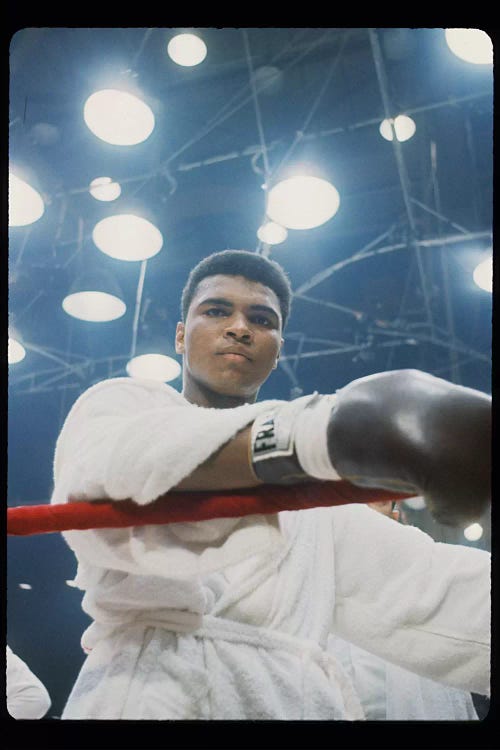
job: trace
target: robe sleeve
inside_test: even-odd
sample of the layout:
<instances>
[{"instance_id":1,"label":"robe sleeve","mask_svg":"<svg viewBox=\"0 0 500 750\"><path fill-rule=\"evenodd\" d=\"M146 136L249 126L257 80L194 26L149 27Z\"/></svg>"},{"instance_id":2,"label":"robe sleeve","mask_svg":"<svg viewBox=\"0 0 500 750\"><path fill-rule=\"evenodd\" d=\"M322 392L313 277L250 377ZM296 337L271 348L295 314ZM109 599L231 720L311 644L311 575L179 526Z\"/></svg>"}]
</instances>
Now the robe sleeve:
<instances>
[{"instance_id":1,"label":"robe sleeve","mask_svg":"<svg viewBox=\"0 0 500 750\"><path fill-rule=\"evenodd\" d=\"M189 403L177 392L165 384L121 378L101 382L84 393L72 408L64 424L57 442L54 463L54 491L51 503L67 502L69 496L90 500L105 497L112 500L131 499L141 505L149 503L176 485L256 417L270 402L247 404L231 409L203 408Z\"/></svg>"},{"instance_id":2,"label":"robe sleeve","mask_svg":"<svg viewBox=\"0 0 500 750\"><path fill-rule=\"evenodd\" d=\"M176 391L166 384L125 378L117 378L101 382L86 391L76 402L68 414L57 442L54 463L54 487L51 504L103 498L119 501L130 498L139 505L148 504L175 486L273 402L265 401L229 409L203 408L189 403ZM91 576L90 569L115 570L141 575L156 575L189 578L204 571L219 569L245 558L252 550L267 550L276 540L276 526L264 516L242 518L223 518L200 522L138 527L64 532L64 538L76 555L79 563L79 579L82 583Z\"/></svg>"},{"instance_id":3,"label":"robe sleeve","mask_svg":"<svg viewBox=\"0 0 500 750\"><path fill-rule=\"evenodd\" d=\"M337 635L386 660L422 676L458 688L485 695L490 694L490 676L491 558L489 552L466 546L435 542L429 535L414 527L400 525L364 506L350 506L334 508L335 590L334 630Z\"/></svg>"},{"instance_id":4,"label":"robe sleeve","mask_svg":"<svg viewBox=\"0 0 500 750\"><path fill-rule=\"evenodd\" d=\"M51 700L47 690L41 681L31 670L26 663L7 646L6 651L7 660L6 679L7 706L8 712L14 719L40 719L45 716L51 705Z\"/></svg>"}]
</instances>

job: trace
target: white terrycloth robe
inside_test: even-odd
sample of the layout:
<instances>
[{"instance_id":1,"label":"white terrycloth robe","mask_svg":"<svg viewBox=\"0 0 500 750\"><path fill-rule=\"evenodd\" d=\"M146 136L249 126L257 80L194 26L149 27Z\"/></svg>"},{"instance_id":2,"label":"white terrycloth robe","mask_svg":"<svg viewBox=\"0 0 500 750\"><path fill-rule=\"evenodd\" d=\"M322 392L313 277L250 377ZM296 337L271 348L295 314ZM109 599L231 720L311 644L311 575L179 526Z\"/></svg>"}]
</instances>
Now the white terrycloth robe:
<instances>
[{"instance_id":1,"label":"white terrycloth robe","mask_svg":"<svg viewBox=\"0 0 500 750\"><path fill-rule=\"evenodd\" d=\"M371 653L335 636L328 638L328 649L338 658L352 680L361 703L367 720L416 721L428 720L437 721L453 721L478 720L471 693L451 687L417 675L380 658Z\"/></svg>"},{"instance_id":2,"label":"white terrycloth robe","mask_svg":"<svg viewBox=\"0 0 500 750\"><path fill-rule=\"evenodd\" d=\"M63 535L78 559L77 585L85 592L82 605L93 621L82 637L82 646L88 655L62 714L66 719L364 719L364 713L348 669L327 648L332 633L418 674L456 688L489 695L490 555L478 549L436 543L418 529L401 526L362 505L346 506L191 523L67 532ZM130 497L139 504L147 504L177 484L273 402L262 402L224 410L195 407L168 385L120 378L99 383L80 397L68 416L56 446L53 503L65 503L70 494L80 499Z\"/></svg>"}]
</instances>

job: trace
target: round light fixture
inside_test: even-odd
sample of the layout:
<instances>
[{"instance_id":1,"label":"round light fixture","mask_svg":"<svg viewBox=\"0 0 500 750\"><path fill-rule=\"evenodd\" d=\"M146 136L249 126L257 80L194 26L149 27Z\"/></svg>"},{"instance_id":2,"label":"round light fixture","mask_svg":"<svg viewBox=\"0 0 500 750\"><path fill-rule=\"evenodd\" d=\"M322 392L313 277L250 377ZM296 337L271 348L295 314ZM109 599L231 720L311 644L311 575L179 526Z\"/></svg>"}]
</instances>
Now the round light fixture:
<instances>
[{"instance_id":1,"label":"round light fixture","mask_svg":"<svg viewBox=\"0 0 500 750\"><path fill-rule=\"evenodd\" d=\"M66 313L73 317L90 322L108 322L122 317L126 311L126 304L119 298L111 294L100 291L88 291L77 292L67 295L62 302L62 306Z\"/></svg>"},{"instance_id":2,"label":"round light fixture","mask_svg":"<svg viewBox=\"0 0 500 750\"><path fill-rule=\"evenodd\" d=\"M490 37L484 30L473 28L450 28L445 30L445 36L446 42L449 48L456 56L465 61L474 64L491 65L493 62L493 45Z\"/></svg>"},{"instance_id":3,"label":"round light fixture","mask_svg":"<svg viewBox=\"0 0 500 750\"><path fill-rule=\"evenodd\" d=\"M40 194L26 182L18 177L12 172L9 171L8 186L8 220L9 226L25 226L35 222L44 214L44 203Z\"/></svg>"},{"instance_id":4,"label":"round light fixture","mask_svg":"<svg viewBox=\"0 0 500 750\"><path fill-rule=\"evenodd\" d=\"M122 298L122 293L114 274L102 269L96 270L90 269L75 278L68 293L62 301L62 306L66 313L81 320L92 322L106 322L122 317L126 310L126 305Z\"/></svg>"},{"instance_id":5,"label":"round light fixture","mask_svg":"<svg viewBox=\"0 0 500 750\"><path fill-rule=\"evenodd\" d=\"M286 228L272 221L268 221L261 225L257 231L257 235L260 241L266 244L273 245L279 244L286 240L288 233Z\"/></svg>"},{"instance_id":6,"label":"round light fixture","mask_svg":"<svg viewBox=\"0 0 500 750\"><path fill-rule=\"evenodd\" d=\"M121 187L118 182L114 182L111 177L99 177L92 180L89 186L89 193L96 199L102 201L112 201L119 197L121 193Z\"/></svg>"},{"instance_id":7,"label":"round light fixture","mask_svg":"<svg viewBox=\"0 0 500 750\"><path fill-rule=\"evenodd\" d=\"M473 523L464 529L463 533L465 538L470 541L475 541L479 540L482 536L483 530L482 526L478 523Z\"/></svg>"},{"instance_id":8,"label":"round light fixture","mask_svg":"<svg viewBox=\"0 0 500 750\"><path fill-rule=\"evenodd\" d=\"M270 219L281 226L293 229L309 229L321 225L334 216L338 209L340 201L339 194L335 187L328 181L314 176L294 176L278 183L269 191L266 212Z\"/></svg>"},{"instance_id":9,"label":"round light fixture","mask_svg":"<svg viewBox=\"0 0 500 750\"><path fill-rule=\"evenodd\" d=\"M127 261L144 260L154 256L162 249L163 239L161 232L152 223L141 217L131 214L116 214L103 219L95 225L92 233L93 241L102 252L114 258Z\"/></svg>"},{"instance_id":10,"label":"round light fixture","mask_svg":"<svg viewBox=\"0 0 500 750\"><path fill-rule=\"evenodd\" d=\"M26 354L26 350L25 349L20 342L13 338L9 337L8 340L8 364L15 364L23 360Z\"/></svg>"},{"instance_id":11,"label":"round light fixture","mask_svg":"<svg viewBox=\"0 0 500 750\"><path fill-rule=\"evenodd\" d=\"M474 270L473 275L474 282L482 289L492 293L493 289L493 261L492 257L487 258L478 264Z\"/></svg>"},{"instance_id":12,"label":"round light fixture","mask_svg":"<svg viewBox=\"0 0 500 750\"><path fill-rule=\"evenodd\" d=\"M424 498L421 496L417 496L413 497L404 499L404 504L409 508L413 510L423 510L426 506Z\"/></svg>"},{"instance_id":13,"label":"round light fixture","mask_svg":"<svg viewBox=\"0 0 500 750\"><path fill-rule=\"evenodd\" d=\"M265 65L256 69L253 76L254 82L256 89L259 94L271 95L276 93L281 88L283 79L283 74L277 67Z\"/></svg>"},{"instance_id":14,"label":"round light fixture","mask_svg":"<svg viewBox=\"0 0 500 750\"><path fill-rule=\"evenodd\" d=\"M152 111L146 103L131 93L114 89L103 89L92 94L87 100L84 106L84 120L91 131L99 138L113 145L134 145L147 139L154 129L155 119Z\"/></svg>"},{"instance_id":15,"label":"round light fixture","mask_svg":"<svg viewBox=\"0 0 500 750\"><path fill-rule=\"evenodd\" d=\"M207 54L207 49L206 45L202 39L196 35L189 33L183 33L175 36L168 42L167 51L171 59L179 65L187 67L195 66L201 63L205 58Z\"/></svg>"},{"instance_id":16,"label":"round light fixture","mask_svg":"<svg viewBox=\"0 0 500 750\"><path fill-rule=\"evenodd\" d=\"M127 362L126 368L127 372L130 377L154 380L161 382L168 382L173 380L179 376L181 372L181 365L173 358L168 356L156 353L138 355Z\"/></svg>"},{"instance_id":17,"label":"round light fixture","mask_svg":"<svg viewBox=\"0 0 500 750\"><path fill-rule=\"evenodd\" d=\"M380 133L386 140L391 141L393 140L393 132L390 124L393 123L397 139L400 143L410 139L414 134L416 130L416 125L412 118L405 115L398 115L396 118L383 120L379 128Z\"/></svg>"}]
</instances>

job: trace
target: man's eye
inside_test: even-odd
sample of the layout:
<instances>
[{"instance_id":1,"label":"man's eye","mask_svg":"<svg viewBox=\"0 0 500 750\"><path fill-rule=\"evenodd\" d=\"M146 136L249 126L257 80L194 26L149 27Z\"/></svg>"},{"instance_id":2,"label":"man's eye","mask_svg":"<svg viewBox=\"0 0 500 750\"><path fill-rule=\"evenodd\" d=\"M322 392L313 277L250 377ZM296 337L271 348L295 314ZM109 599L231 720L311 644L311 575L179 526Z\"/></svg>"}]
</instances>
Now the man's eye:
<instances>
[{"instance_id":1,"label":"man's eye","mask_svg":"<svg viewBox=\"0 0 500 750\"><path fill-rule=\"evenodd\" d=\"M228 314L226 312L226 311L220 308L210 308L205 311L205 315L215 317Z\"/></svg>"},{"instance_id":2,"label":"man's eye","mask_svg":"<svg viewBox=\"0 0 500 750\"><path fill-rule=\"evenodd\" d=\"M271 326L271 322L267 317L263 316L254 316L251 320L257 324L257 325L261 325L266 327L270 327Z\"/></svg>"}]
</instances>

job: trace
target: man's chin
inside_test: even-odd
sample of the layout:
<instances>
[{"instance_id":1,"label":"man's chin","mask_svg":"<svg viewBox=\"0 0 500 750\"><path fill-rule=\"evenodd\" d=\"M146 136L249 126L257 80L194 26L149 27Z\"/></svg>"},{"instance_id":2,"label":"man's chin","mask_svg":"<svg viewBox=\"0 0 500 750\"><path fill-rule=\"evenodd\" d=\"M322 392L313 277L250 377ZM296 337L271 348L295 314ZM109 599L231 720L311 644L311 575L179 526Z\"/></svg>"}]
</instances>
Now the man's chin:
<instances>
[{"instance_id":1,"label":"man's chin","mask_svg":"<svg viewBox=\"0 0 500 750\"><path fill-rule=\"evenodd\" d=\"M219 382L206 384L206 388L209 393L213 394L214 397L220 399L230 399L242 402L252 402L256 399L260 386L255 386L255 384L249 385L237 382Z\"/></svg>"}]
</instances>

